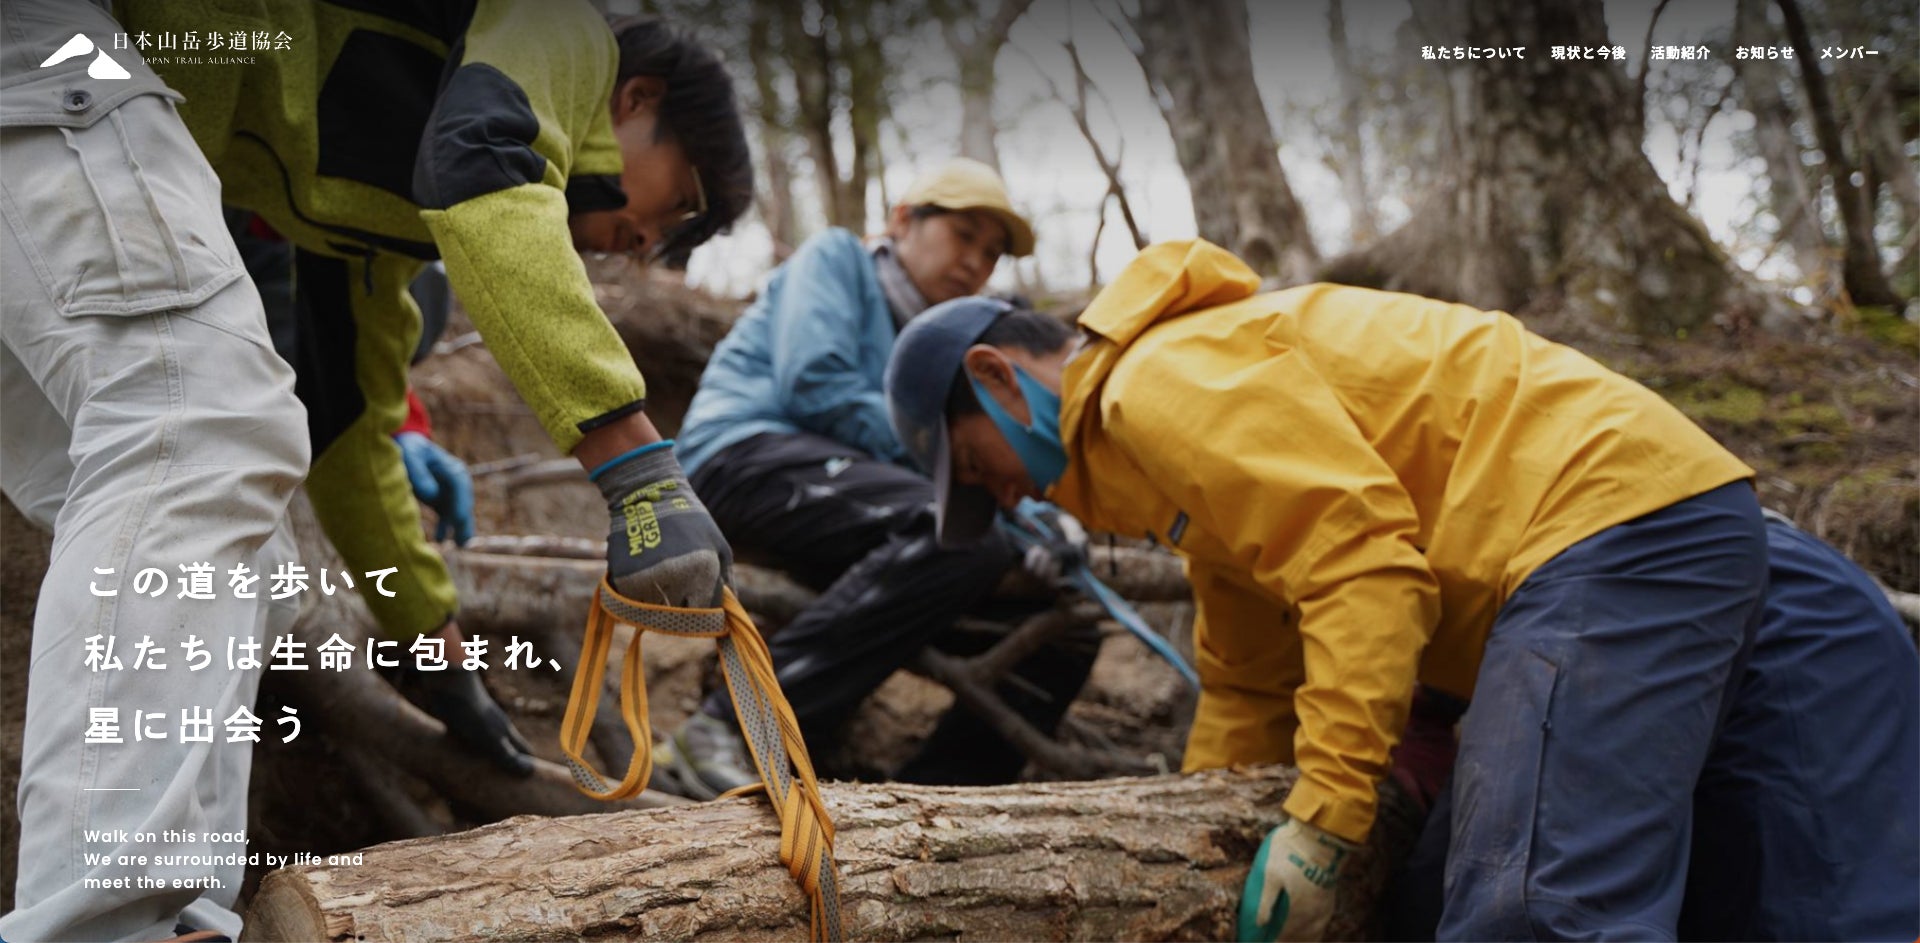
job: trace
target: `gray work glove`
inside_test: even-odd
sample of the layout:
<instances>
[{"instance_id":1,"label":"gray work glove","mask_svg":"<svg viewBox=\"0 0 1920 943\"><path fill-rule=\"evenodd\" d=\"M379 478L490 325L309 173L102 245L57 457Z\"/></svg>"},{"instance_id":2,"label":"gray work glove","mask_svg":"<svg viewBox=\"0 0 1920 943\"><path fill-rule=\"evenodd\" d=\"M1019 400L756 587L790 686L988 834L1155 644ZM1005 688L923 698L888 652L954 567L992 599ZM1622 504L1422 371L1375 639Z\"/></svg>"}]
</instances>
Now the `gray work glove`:
<instances>
[{"instance_id":1,"label":"gray work glove","mask_svg":"<svg viewBox=\"0 0 1920 943\"><path fill-rule=\"evenodd\" d=\"M723 590L731 578L732 553L728 543L695 493L674 456L670 440L657 448L637 450L596 469L592 477L609 502L610 522L607 556L609 582L616 591L639 602L696 608L721 606Z\"/></svg>"},{"instance_id":2,"label":"gray work glove","mask_svg":"<svg viewBox=\"0 0 1920 943\"><path fill-rule=\"evenodd\" d=\"M1026 550L1021 561L1022 569L1032 577L1044 583L1053 584L1063 580L1088 559L1088 533L1078 520L1065 511L1049 505L1041 515L1043 522L1051 532L1040 542Z\"/></svg>"}]
</instances>

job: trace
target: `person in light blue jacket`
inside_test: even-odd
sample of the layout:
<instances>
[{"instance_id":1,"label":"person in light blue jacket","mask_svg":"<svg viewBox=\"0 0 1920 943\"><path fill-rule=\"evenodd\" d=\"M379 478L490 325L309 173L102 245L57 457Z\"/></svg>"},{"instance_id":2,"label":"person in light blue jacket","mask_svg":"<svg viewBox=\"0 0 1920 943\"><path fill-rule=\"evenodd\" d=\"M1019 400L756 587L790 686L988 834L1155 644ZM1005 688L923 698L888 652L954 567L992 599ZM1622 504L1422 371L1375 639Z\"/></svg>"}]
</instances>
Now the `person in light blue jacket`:
<instances>
[{"instance_id":1,"label":"person in light blue jacket","mask_svg":"<svg viewBox=\"0 0 1920 943\"><path fill-rule=\"evenodd\" d=\"M773 274L764 292L715 349L676 443L677 456L740 558L779 568L821 595L769 641L777 676L810 744L832 739L862 699L927 645L963 652L970 640L950 630L955 616L982 605L1021 556L1004 534L963 549L942 549L936 540L932 481L911 467L889 420L882 384L898 329L932 304L981 292L1003 254L1028 255L1034 242L1031 226L1012 209L999 176L983 164L958 158L919 178L889 215L886 237L869 246L847 230L833 228L810 239ZM973 714L958 708L945 717L918 757L891 774L907 781L970 784L1011 781L1024 767L1024 757ZM714 693L673 737L670 766L683 792L704 799L757 780L722 691ZM1017 669L1024 682L1002 685L1001 696L1042 730L1051 730L1081 686L1092 663L1092 645L1083 637L1035 654Z\"/></svg>"},{"instance_id":2,"label":"person in light blue jacket","mask_svg":"<svg viewBox=\"0 0 1920 943\"><path fill-rule=\"evenodd\" d=\"M850 230L832 228L809 240L774 273L764 292L714 351L675 445L684 468L698 469L735 444L758 435L808 433L838 442L871 458L893 463L905 453L890 427L880 383L898 324L877 275L880 262Z\"/></svg>"}]
</instances>

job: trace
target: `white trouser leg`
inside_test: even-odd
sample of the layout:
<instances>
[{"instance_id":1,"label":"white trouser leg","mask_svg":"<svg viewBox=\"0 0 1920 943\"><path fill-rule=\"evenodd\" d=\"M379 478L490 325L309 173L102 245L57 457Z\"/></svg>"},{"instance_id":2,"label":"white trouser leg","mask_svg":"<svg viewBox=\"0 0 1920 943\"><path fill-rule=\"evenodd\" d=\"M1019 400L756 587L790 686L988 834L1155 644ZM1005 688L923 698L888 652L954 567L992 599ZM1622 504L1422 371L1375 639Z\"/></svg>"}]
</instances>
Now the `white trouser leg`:
<instances>
[{"instance_id":1,"label":"white trouser leg","mask_svg":"<svg viewBox=\"0 0 1920 943\"><path fill-rule=\"evenodd\" d=\"M9 355L0 364L8 395L29 380L47 406L15 424L12 401L0 433L0 480L20 507L45 515L60 465L45 452L64 452L69 471L53 522L54 542L35 617L18 803L22 827L15 911L0 918L0 936L10 941L150 939L167 936L183 911L204 898L219 929L238 929L230 908L238 883L218 891L169 885L216 873L205 866L89 864L85 856L215 855L242 849L162 835L244 831L247 743L227 743L226 719L251 701L259 672L228 670L227 641L259 634L266 603L233 596L226 573L239 563L255 568L308 464L307 434L289 368L272 352L252 283L228 277L238 261L219 214L217 185L169 103L150 95L129 101L88 129L6 128L0 139L4 225L0 225L0 334ZM181 598L184 565L206 562L215 567L213 599ZM91 711L118 709L121 743L86 744ZM112 639L120 670L91 670L86 663L86 638ZM213 743L182 742L182 717L210 714ZM166 591L151 597L133 592L135 573L150 567L167 574ZM134 645L150 637L165 668L134 669ZM214 655L210 664L193 671L182 646L192 636ZM89 841L88 832L153 833L154 841ZM88 887L88 878L153 883L160 887Z\"/></svg>"},{"instance_id":2,"label":"white trouser leg","mask_svg":"<svg viewBox=\"0 0 1920 943\"><path fill-rule=\"evenodd\" d=\"M64 419L48 400L30 374L7 347L0 345L0 487L26 518L44 530L51 531L72 477L73 465L64 447L46 447L46 443L65 443L72 434Z\"/></svg>"},{"instance_id":3,"label":"white trouser leg","mask_svg":"<svg viewBox=\"0 0 1920 943\"><path fill-rule=\"evenodd\" d=\"M247 799L253 753L251 749L222 749L217 752L215 765L200 782L200 800L209 810L209 818L221 821L248 822ZM239 939L242 920L233 908L245 876L245 864L235 864L210 869L224 887L206 892L183 909L181 921L198 929L217 930L232 938ZM289 634L301 608L298 596L272 601L263 597L259 615L263 624L257 636L267 652L276 637ZM269 572L280 563L298 561L299 555L288 519L284 517L259 554L253 572ZM244 703L253 703L262 674L258 672L246 672L243 691ZM276 722L278 718L261 715L278 740L286 733ZM246 849L234 846L233 851L241 852Z\"/></svg>"}]
</instances>

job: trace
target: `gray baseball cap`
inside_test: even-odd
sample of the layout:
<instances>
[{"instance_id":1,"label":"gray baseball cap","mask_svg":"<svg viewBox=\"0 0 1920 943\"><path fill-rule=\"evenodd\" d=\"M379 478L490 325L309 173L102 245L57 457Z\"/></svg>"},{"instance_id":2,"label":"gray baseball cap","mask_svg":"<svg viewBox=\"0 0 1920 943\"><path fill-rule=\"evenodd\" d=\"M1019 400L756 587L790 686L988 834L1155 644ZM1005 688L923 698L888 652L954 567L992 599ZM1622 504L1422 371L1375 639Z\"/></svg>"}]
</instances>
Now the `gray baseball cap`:
<instances>
[{"instance_id":1,"label":"gray baseball cap","mask_svg":"<svg viewBox=\"0 0 1920 943\"><path fill-rule=\"evenodd\" d=\"M948 301L929 309L909 322L896 339L885 375L885 389L893 428L914 463L935 481L937 538L945 546L977 541L993 524L997 508L991 493L983 487L954 483L946 409L949 390L962 369L964 355L997 319L1013 309L1009 303L991 298L974 296Z\"/></svg>"}]
</instances>

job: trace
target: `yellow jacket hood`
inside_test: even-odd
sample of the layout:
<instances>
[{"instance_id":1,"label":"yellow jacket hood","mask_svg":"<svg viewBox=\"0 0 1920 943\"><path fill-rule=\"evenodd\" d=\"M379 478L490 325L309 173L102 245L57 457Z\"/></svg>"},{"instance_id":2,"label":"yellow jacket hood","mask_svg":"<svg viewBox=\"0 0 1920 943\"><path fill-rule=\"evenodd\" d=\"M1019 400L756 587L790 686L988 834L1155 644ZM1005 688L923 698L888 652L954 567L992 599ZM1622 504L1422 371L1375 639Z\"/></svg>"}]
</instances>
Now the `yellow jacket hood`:
<instances>
[{"instance_id":1,"label":"yellow jacket hood","mask_svg":"<svg viewBox=\"0 0 1920 943\"><path fill-rule=\"evenodd\" d=\"M1061 431L1070 464L1051 496L1060 501L1062 494L1085 495L1088 491L1087 462L1075 460L1075 440L1084 423L1098 421L1086 411L1098 400L1110 370L1133 341L1157 323L1250 298L1258 291L1260 277L1243 261L1213 243L1198 239L1154 244L1137 255L1114 282L1100 292L1077 319L1080 327L1090 338L1065 370L1061 421Z\"/></svg>"}]
</instances>

